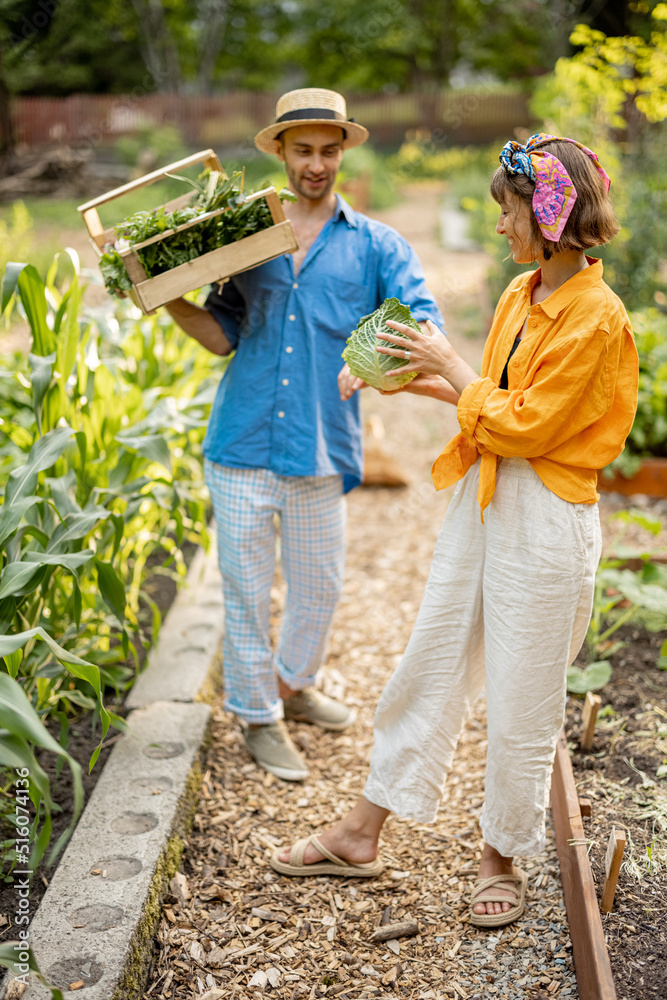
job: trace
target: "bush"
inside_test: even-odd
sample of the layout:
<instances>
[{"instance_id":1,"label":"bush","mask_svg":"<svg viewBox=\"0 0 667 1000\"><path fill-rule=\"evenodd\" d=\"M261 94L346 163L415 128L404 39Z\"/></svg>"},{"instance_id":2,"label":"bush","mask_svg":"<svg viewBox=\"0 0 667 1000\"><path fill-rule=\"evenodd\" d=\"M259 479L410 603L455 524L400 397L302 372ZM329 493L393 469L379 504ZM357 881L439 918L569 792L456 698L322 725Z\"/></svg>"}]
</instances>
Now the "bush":
<instances>
[{"instance_id":1,"label":"bush","mask_svg":"<svg viewBox=\"0 0 667 1000\"><path fill-rule=\"evenodd\" d=\"M140 173L149 172L165 164L182 158L187 155L186 145L178 128L171 125L158 126L148 125L137 131L121 137L116 142L114 148L119 159L129 167L138 167Z\"/></svg>"},{"instance_id":2,"label":"bush","mask_svg":"<svg viewBox=\"0 0 667 1000\"><path fill-rule=\"evenodd\" d=\"M667 316L652 309L645 312L635 312L631 316L639 358L638 409L624 451L610 466L610 471L617 471L630 478L638 471L642 457L667 457Z\"/></svg>"},{"instance_id":3,"label":"bush","mask_svg":"<svg viewBox=\"0 0 667 1000\"><path fill-rule=\"evenodd\" d=\"M4 273L5 267L10 259L26 259L34 237L32 220L24 202L20 200L12 204L8 219L0 218L0 273Z\"/></svg>"},{"instance_id":4,"label":"bush","mask_svg":"<svg viewBox=\"0 0 667 1000\"><path fill-rule=\"evenodd\" d=\"M473 174L485 176L487 185L493 171L498 163L498 144L486 147L468 146L464 147L456 146L445 147L430 139L425 141L414 140L404 143L395 155L388 157L387 166L396 182L406 183L414 179L430 178L449 181L454 183L467 180Z\"/></svg>"}]
</instances>

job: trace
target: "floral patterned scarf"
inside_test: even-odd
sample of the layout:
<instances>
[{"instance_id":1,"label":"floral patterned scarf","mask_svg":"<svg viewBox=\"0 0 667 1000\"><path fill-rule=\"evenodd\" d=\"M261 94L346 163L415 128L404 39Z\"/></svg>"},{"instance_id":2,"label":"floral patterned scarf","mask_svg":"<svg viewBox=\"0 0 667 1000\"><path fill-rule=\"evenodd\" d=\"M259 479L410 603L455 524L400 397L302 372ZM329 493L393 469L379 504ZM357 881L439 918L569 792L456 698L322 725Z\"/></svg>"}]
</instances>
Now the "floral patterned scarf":
<instances>
[{"instance_id":1,"label":"floral patterned scarf","mask_svg":"<svg viewBox=\"0 0 667 1000\"><path fill-rule=\"evenodd\" d=\"M577 191L563 164L552 154L538 148L543 144L554 141L561 141L573 143L591 158L608 191L610 186L610 180L593 151L573 139L541 133L536 133L529 138L524 146L513 140L506 143L499 156L500 163L508 174L523 174L536 184L532 202L533 210L543 236L553 242L558 241L577 198Z\"/></svg>"}]
</instances>

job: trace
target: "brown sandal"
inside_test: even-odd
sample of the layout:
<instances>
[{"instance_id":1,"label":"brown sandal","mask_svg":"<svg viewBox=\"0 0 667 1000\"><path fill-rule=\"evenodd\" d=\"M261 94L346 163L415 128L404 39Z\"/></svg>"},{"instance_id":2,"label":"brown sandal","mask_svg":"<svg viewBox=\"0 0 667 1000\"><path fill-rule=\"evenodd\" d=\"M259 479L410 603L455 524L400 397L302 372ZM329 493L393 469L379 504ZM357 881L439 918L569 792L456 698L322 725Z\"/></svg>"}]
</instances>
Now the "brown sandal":
<instances>
[{"instance_id":1,"label":"brown sandal","mask_svg":"<svg viewBox=\"0 0 667 1000\"><path fill-rule=\"evenodd\" d=\"M284 862L278 858L283 849L276 850L269 860L272 868L282 874L292 876L306 876L333 875L343 877L373 877L381 874L384 868L383 862L379 859L367 863L355 864L348 863L331 852L320 842L316 835L313 834L297 841L290 850L289 862ZM310 844L328 860L307 864L303 863L306 848Z\"/></svg>"},{"instance_id":2,"label":"brown sandal","mask_svg":"<svg viewBox=\"0 0 667 1000\"><path fill-rule=\"evenodd\" d=\"M512 874L501 874L484 879L480 878L476 879L473 888L469 912L469 921L473 926L489 928L501 927L513 922L523 914L525 907L525 898L527 882L527 875L525 871L514 867ZM490 902L509 903L511 908L507 911L492 914L488 913L480 914L475 913L473 907L479 904L485 904ZM494 888L508 890L517 889L517 895L514 902L507 896L493 891Z\"/></svg>"}]
</instances>

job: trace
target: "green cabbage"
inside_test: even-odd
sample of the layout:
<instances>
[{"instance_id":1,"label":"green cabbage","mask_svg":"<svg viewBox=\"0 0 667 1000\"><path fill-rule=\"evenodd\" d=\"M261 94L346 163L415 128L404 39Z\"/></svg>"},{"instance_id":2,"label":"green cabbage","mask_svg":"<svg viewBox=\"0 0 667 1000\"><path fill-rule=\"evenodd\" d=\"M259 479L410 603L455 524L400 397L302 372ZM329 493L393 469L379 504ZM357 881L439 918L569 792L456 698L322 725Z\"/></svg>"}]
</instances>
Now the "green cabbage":
<instances>
[{"instance_id":1,"label":"green cabbage","mask_svg":"<svg viewBox=\"0 0 667 1000\"><path fill-rule=\"evenodd\" d=\"M377 310L361 319L349 338L342 356L347 363L352 374L363 379L366 383L377 389L395 390L411 381L418 373L399 374L401 368L407 364L406 360L377 352L375 347L379 344L390 347L396 346L377 338L376 334L382 331L386 320L395 321L419 330L419 326L410 313L410 309L396 298L387 298ZM397 369L397 375L386 379L385 373ZM409 339L397 331L390 330L397 335Z\"/></svg>"}]
</instances>

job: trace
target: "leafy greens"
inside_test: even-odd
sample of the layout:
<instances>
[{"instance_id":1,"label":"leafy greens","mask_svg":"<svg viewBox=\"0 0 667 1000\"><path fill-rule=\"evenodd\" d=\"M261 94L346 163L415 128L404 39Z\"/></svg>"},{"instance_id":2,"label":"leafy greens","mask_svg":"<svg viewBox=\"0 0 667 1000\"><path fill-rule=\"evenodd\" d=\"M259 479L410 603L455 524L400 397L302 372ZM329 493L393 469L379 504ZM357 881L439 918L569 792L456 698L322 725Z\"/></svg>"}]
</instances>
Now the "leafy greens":
<instances>
[{"instance_id":1,"label":"leafy greens","mask_svg":"<svg viewBox=\"0 0 667 1000\"><path fill-rule=\"evenodd\" d=\"M391 343L377 338L376 334L381 333L387 320L395 321L409 326L418 331L420 327L411 315L409 307L400 302L398 298L388 298L371 314L362 318L347 341L347 345L342 355L353 375L361 378L368 384L377 389L396 389L410 382L418 373L414 372L400 375L400 368L406 365L405 359L379 353L375 350L378 344L389 347L395 347ZM385 373L397 369L397 375L386 378ZM397 335L409 339L397 331L391 330Z\"/></svg>"},{"instance_id":2,"label":"leafy greens","mask_svg":"<svg viewBox=\"0 0 667 1000\"><path fill-rule=\"evenodd\" d=\"M166 237L136 252L149 278L164 272L213 250L273 226L273 221L269 207L264 199L249 200L251 192L243 193L243 172L234 172L230 178L224 172L207 169L194 181L178 175L168 175L190 185L195 189L190 206L167 213L163 206L155 210L138 212L114 227L119 238L114 244L107 244L100 260L100 268L108 291L113 294L130 290L132 285L118 250L141 243L164 232ZM201 216L223 208L227 210L218 215L170 235L172 230ZM285 189L278 193L281 200L296 200L291 192Z\"/></svg>"}]
</instances>

